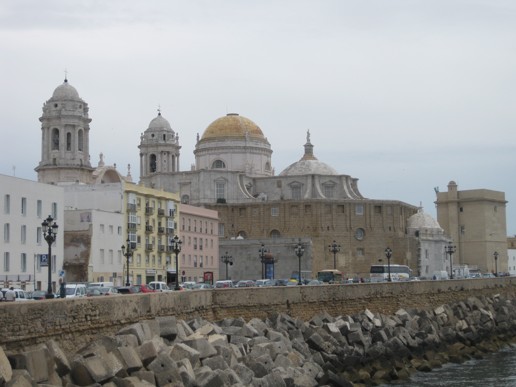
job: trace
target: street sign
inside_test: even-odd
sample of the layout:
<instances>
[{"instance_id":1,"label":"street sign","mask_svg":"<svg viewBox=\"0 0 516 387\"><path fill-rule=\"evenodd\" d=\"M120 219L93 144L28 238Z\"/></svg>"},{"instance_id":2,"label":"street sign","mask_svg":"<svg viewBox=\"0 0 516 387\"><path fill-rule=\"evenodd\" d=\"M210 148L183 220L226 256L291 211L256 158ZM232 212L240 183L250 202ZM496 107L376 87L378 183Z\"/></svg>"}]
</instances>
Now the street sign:
<instances>
[{"instance_id":1,"label":"street sign","mask_svg":"<svg viewBox=\"0 0 516 387\"><path fill-rule=\"evenodd\" d=\"M59 273L59 277L64 277L65 275L65 271L64 270L60 270Z\"/></svg>"},{"instance_id":2,"label":"street sign","mask_svg":"<svg viewBox=\"0 0 516 387\"><path fill-rule=\"evenodd\" d=\"M39 255L40 261L40 266L48 266L48 255L46 254L41 254Z\"/></svg>"}]
</instances>

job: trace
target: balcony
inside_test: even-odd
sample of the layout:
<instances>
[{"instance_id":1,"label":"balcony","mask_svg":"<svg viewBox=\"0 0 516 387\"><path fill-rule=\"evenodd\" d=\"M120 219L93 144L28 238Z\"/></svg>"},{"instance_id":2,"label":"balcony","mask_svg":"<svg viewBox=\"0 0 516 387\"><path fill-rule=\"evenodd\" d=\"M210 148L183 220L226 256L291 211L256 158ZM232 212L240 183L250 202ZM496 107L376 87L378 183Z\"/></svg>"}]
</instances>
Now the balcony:
<instances>
[{"instance_id":1,"label":"balcony","mask_svg":"<svg viewBox=\"0 0 516 387\"><path fill-rule=\"evenodd\" d=\"M146 225L145 230L148 233L152 233L153 231L153 226L151 225Z\"/></svg>"},{"instance_id":2,"label":"balcony","mask_svg":"<svg viewBox=\"0 0 516 387\"><path fill-rule=\"evenodd\" d=\"M165 246L163 245L158 245L158 251L160 252L164 252L165 250Z\"/></svg>"},{"instance_id":3,"label":"balcony","mask_svg":"<svg viewBox=\"0 0 516 387\"><path fill-rule=\"evenodd\" d=\"M153 215L154 213L154 207L146 207L145 210L145 214L148 215Z\"/></svg>"},{"instance_id":4,"label":"balcony","mask_svg":"<svg viewBox=\"0 0 516 387\"><path fill-rule=\"evenodd\" d=\"M146 251L153 251L154 249L154 248L153 244L146 244L145 247Z\"/></svg>"},{"instance_id":5,"label":"balcony","mask_svg":"<svg viewBox=\"0 0 516 387\"><path fill-rule=\"evenodd\" d=\"M137 227L136 223L128 223L128 230L136 230L137 228Z\"/></svg>"},{"instance_id":6,"label":"balcony","mask_svg":"<svg viewBox=\"0 0 516 387\"><path fill-rule=\"evenodd\" d=\"M162 217L163 216L165 215L165 210L160 208L158 210L158 216Z\"/></svg>"},{"instance_id":7,"label":"balcony","mask_svg":"<svg viewBox=\"0 0 516 387\"><path fill-rule=\"evenodd\" d=\"M165 228L160 226L158 228L158 233L160 234L164 234L165 232Z\"/></svg>"},{"instance_id":8,"label":"balcony","mask_svg":"<svg viewBox=\"0 0 516 387\"><path fill-rule=\"evenodd\" d=\"M172 245L168 245L167 248L167 252L173 252L173 246Z\"/></svg>"},{"instance_id":9,"label":"balcony","mask_svg":"<svg viewBox=\"0 0 516 387\"><path fill-rule=\"evenodd\" d=\"M169 235L173 235L174 233L174 228L167 228L166 230L166 234Z\"/></svg>"},{"instance_id":10,"label":"balcony","mask_svg":"<svg viewBox=\"0 0 516 387\"><path fill-rule=\"evenodd\" d=\"M127 203L127 211L130 212L136 212L136 204L132 203Z\"/></svg>"}]
</instances>

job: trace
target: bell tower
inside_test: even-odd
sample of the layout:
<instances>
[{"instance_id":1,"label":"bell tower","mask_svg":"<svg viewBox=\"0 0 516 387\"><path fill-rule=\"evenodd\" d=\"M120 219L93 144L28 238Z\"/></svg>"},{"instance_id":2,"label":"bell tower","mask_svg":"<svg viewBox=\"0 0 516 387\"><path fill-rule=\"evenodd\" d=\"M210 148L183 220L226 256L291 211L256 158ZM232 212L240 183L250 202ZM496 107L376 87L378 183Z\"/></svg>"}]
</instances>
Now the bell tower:
<instances>
[{"instance_id":1,"label":"bell tower","mask_svg":"<svg viewBox=\"0 0 516 387\"><path fill-rule=\"evenodd\" d=\"M88 104L80 98L76 89L68 83L66 77L63 84L56 88L51 98L43 104L43 114L40 118L42 134L42 154L40 164L34 169L38 174L38 182L51 184L68 183L79 183L90 184L92 180L92 174L94 170L91 166L89 158L89 135L90 129L89 124L91 120L88 115Z\"/></svg>"}]
</instances>

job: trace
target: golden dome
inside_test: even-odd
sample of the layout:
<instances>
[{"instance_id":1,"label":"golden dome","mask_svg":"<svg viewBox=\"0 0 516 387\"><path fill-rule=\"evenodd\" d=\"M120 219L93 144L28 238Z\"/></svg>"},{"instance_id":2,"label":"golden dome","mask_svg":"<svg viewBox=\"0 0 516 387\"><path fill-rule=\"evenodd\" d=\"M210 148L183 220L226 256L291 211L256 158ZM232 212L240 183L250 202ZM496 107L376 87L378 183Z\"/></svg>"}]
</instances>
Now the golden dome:
<instances>
[{"instance_id":1,"label":"golden dome","mask_svg":"<svg viewBox=\"0 0 516 387\"><path fill-rule=\"evenodd\" d=\"M235 113L228 113L226 116L219 118L213 122L207 127L202 136L202 140L208 140L222 138L244 138L247 136L251 138L265 139L262 130L251 120Z\"/></svg>"}]
</instances>

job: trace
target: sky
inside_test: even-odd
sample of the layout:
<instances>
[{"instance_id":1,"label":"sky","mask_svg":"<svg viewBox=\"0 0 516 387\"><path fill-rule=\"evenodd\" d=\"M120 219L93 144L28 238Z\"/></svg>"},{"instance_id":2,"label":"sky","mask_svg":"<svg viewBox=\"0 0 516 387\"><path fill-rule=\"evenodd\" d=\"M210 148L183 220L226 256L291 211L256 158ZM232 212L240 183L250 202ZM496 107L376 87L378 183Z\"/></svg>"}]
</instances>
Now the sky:
<instances>
[{"instance_id":1,"label":"sky","mask_svg":"<svg viewBox=\"0 0 516 387\"><path fill-rule=\"evenodd\" d=\"M66 77L89 107L91 165L96 166L101 152L107 165L115 165L124 176L130 163L133 181L139 181L139 139L159 110L180 137L182 170L189 170L195 160L193 155L197 134L201 135L211 122L229 113L237 113L257 123L273 149L272 162L276 175L302 157L308 129L316 157L339 172L359 179L358 186L364 198L396 200L419 206L435 218L435 190L446 191L449 180L457 182L459 190L488 189L505 192L507 203L507 235L516 235L516 18L516 2L509 0L262 0L258 1L230 0L179 1L171 0L1 0L0 5L0 107L0 173L37 181L35 170L41 157L41 118L43 105Z\"/></svg>"}]
</instances>

